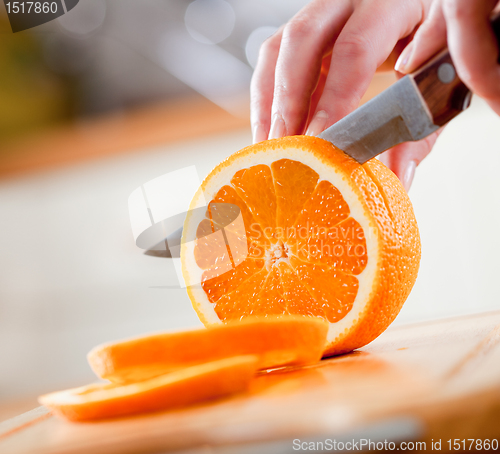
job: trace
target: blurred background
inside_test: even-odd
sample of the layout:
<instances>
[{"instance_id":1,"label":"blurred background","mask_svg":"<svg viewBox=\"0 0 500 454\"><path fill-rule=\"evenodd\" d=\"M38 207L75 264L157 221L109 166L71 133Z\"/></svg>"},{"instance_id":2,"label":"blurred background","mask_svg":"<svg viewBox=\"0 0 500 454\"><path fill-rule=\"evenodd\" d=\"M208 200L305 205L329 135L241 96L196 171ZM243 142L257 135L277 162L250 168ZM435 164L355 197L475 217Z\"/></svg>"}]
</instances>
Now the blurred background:
<instances>
[{"instance_id":1,"label":"blurred background","mask_svg":"<svg viewBox=\"0 0 500 454\"><path fill-rule=\"evenodd\" d=\"M12 34L4 6L0 7L0 62L2 66L1 87L0 139L4 140L35 129L85 116L125 110L148 103L200 94L215 103L233 112L241 108L248 96L248 86L260 44L305 4L305 0L281 0L269 2L262 0L144 0L82 0L74 10L55 20L25 32Z\"/></svg>"},{"instance_id":2,"label":"blurred background","mask_svg":"<svg viewBox=\"0 0 500 454\"><path fill-rule=\"evenodd\" d=\"M224 157L251 143L249 120L249 84L260 44L304 5L306 0L83 0L65 16L33 29L13 34L2 2L0 13L0 420L37 406L36 395L95 380L84 355L98 343L149 332L200 326L184 289L179 288L172 262L143 255L134 243L128 215L127 199L134 189L159 175L195 164L201 179ZM423 245L423 257L417 285L395 323L406 323L489 310L500 309L500 291L497 284L500 250L500 182L496 174L500 163L500 121L481 99L474 98L471 108L448 126L430 156L419 168L410 194L419 222ZM367 97L396 80L391 72L376 75Z\"/></svg>"}]
</instances>

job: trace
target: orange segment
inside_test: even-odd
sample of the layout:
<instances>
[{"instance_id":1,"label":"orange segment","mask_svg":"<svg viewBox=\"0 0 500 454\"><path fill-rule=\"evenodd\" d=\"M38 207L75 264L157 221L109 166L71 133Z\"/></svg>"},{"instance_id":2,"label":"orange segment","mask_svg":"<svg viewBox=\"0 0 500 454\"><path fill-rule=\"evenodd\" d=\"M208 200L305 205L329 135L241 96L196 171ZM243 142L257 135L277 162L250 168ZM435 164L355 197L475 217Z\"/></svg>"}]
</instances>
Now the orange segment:
<instances>
[{"instance_id":1,"label":"orange segment","mask_svg":"<svg viewBox=\"0 0 500 454\"><path fill-rule=\"evenodd\" d=\"M246 316L253 315L257 309L257 305L253 304L251 309L248 308L248 301L255 302L266 282L268 276L268 272L264 267L260 272L256 273L233 290L225 294L214 303L214 310L218 315L222 321L238 320Z\"/></svg>"},{"instance_id":2,"label":"orange segment","mask_svg":"<svg viewBox=\"0 0 500 454\"><path fill-rule=\"evenodd\" d=\"M257 357L251 355L234 357L211 362L187 368L151 379L126 385L108 384L95 384L59 392L44 395L39 397L39 402L52 410L55 414L72 421L85 421L116 417L140 413L171 409L233 394L246 390L256 371Z\"/></svg>"},{"instance_id":3,"label":"orange segment","mask_svg":"<svg viewBox=\"0 0 500 454\"><path fill-rule=\"evenodd\" d=\"M359 284L357 278L352 275L344 273L335 267L328 267L300 261L292 257L290 261L295 271L303 286L308 290L312 297L322 309L325 317L329 322L334 323L345 317L352 308L358 290Z\"/></svg>"},{"instance_id":4,"label":"orange segment","mask_svg":"<svg viewBox=\"0 0 500 454\"><path fill-rule=\"evenodd\" d=\"M265 165L258 165L236 172L232 178L231 183L239 196L244 202L263 231L266 237L271 239L275 237L276 217L276 196L274 188L274 183L270 168Z\"/></svg>"},{"instance_id":5,"label":"orange segment","mask_svg":"<svg viewBox=\"0 0 500 454\"><path fill-rule=\"evenodd\" d=\"M294 313L322 317L326 318L324 307L313 297L311 293L304 285L295 271L286 262L280 262L278 265L284 295L287 302L287 311L290 313Z\"/></svg>"},{"instance_id":6,"label":"orange segment","mask_svg":"<svg viewBox=\"0 0 500 454\"><path fill-rule=\"evenodd\" d=\"M288 159L283 159L272 163L271 168L273 177L277 203L277 226L293 226L304 205L310 198L316 187L319 175L309 167L299 162ZM282 238L287 238L287 232L278 230L278 235Z\"/></svg>"},{"instance_id":7,"label":"orange segment","mask_svg":"<svg viewBox=\"0 0 500 454\"><path fill-rule=\"evenodd\" d=\"M348 206L339 190L328 181L321 181L316 187L314 192L305 205L292 231L295 235L294 238L299 238L320 233L325 230L333 227L342 221L348 218L350 212Z\"/></svg>"},{"instance_id":8,"label":"orange segment","mask_svg":"<svg viewBox=\"0 0 500 454\"><path fill-rule=\"evenodd\" d=\"M105 344L94 348L88 355L88 360L95 373L100 377L119 383L143 380L181 368L201 363L239 355L256 355L258 359L257 368L262 369L278 367L291 364L296 365L312 364L320 359L325 344L328 325L324 320L317 318L294 316L283 317L247 318L242 321L195 330L173 333L156 334L115 343Z\"/></svg>"},{"instance_id":9,"label":"orange segment","mask_svg":"<svg viewBox=\"0 0 500 454\"><path fill-rule=\"evenodd\" d=\"M242 215L249 252L251 256L262 258L265 250L269 247L269 241L264 234L259 224L254 219L251 212L247 206L238 195L232 186L224 185L217 193L211 202L230 204L235 205L239 207ZM224 226L228 226L228 219L222 216L215 220L221 225Z\"/></svg>"},{"instance_id":10,"label":"orange segment","mask_svg":"<svg viewBox=\"0 0 500 454\"><path fill-rule=\"evenodd\" d=\"M232 293L231 290L215 302L215 310L223 321L229 321L250 315L257 316L278 315L289 314L286 308L286 303L281 286L280 275L277 268L273 268L269 271L263 268L256 274L235 288ZM252 299L252 309L250 314L248 311L248 298Z\"/></svg>"},{"instance_id":11,"label":"orange segment","mask_svg":"<svg viewBox=\"0 0 500 454\"><path fill-rule=\"evenodd\" d=\"M247 234L247 257L238 249L241 265L237 264L232 254L232 270L219 277L215 274L201 273L199 263L209 263L214 254L184 242L181 249L183 275L188 283L188 294L202 322L208 326L253 315L286 314L314 315L325 318L330 324L325 355L343 353L365 345L383 332L396 316L410 292L417 275L420 257L420 241L416 222L410 201L400 182L390 170L375 159L361 165L328 142L315 137L296 136L262 142L239 151L220 164L206 177L190 205L196 208L202 200L223 201L236 204L240 208L245 226L237 230L238 240L241 244L243 231ZM192 237L200 225L200 221L188 214L184 224L184 238ZM246 262L256 257L262 260L257 266ZM225 268L217 263L212 266L220 272Z\"/></svg>"},{"instance_id":12,"label":"orange segment","mask_svg":"<svg viewBox=\"0 0 500 454\"><path fill-rule=\"evenodd\" d=\"M340 270L356 275L360 274L365 269L368 260L367 253L367 249L364 232L359 223L351 217L329 229L319 228L315 230L313 235L304 238L300 235L289 244L291 251L301 260L313 263L329 265L335 267L335 269Z\"/></svg>"},{"instance_id":13,"label":"orange segment","mask_svg":"<svg viewBox=\"0 0 500 454\"><path fill-rule=\"evenodd\" d=\"M227 242L223 232L220 228L216 230L214 223L209 219L205 219L200 222L196 231L196 240L195 259L198 266L202 269L208 269L217 268L219 275L233 268L233 264L231 255L227 246Z\"/></svg>"},{"instance_id":14,"label":"orange segment","mask_svg":"<svg viewBox=\"0 0 500 454\"><path fill-rule=\"evenodd\" d=\"M202 278L202 288L206 293L211 302L217 302L224 294L228 293L237 288L245 281L258 272L261 271L264 266L264 260L258 259L253 259L249 258L236 267L232 268L225 273L219 274L218 270L208 270L203 273Z\"/></svg>"},{"instance_id":15,"label":"orange segment","mask_svg":"<svg viewBox=\"0 0 500 454\"><path fill-rule=\"evenodd\" d=\"M202 220L198 226L196 233L196 238L199 239L209 235L214 232L214 229L212 224L209 219L205 219L207 220Z\"/></svg>"},{"instance_id":16,"label":"orange segment","mask_svg":"<svg viewBox=\"0 0 500 454\"><path fill-rule=\"evenodd\" d=\"M262 316L271 315L287 314L285 298L284 299L283 291L280 280L280 274L277 267L273 267L267 274L267 278L255 301L253 315L258 315Z\"/></svg>"}]
</instances>

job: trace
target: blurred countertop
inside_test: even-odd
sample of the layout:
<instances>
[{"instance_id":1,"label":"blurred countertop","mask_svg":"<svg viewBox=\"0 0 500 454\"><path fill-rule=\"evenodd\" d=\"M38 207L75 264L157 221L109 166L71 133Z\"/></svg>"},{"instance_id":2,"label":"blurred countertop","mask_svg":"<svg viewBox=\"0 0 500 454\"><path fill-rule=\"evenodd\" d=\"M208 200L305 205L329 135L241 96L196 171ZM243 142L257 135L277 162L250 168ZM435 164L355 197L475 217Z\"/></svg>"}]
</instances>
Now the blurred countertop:
<instances>
[{"instance_id":1,"label":"blurred countertop","mask_svg":"<svg viewBox=\"0 0 500 454\"><path fill-rule=\"evenodd\" d=\"M198 137L223 133L234 129L248 127L249 121L248 105L244 104L237 110L234 116L201 96L195 96L150 105L132 110L92 117L48 129L38 133L14 139L0 144L0 179L69 165L105 156L120 154L157 145L191 139Z\"/></svg>"}]
</instances>

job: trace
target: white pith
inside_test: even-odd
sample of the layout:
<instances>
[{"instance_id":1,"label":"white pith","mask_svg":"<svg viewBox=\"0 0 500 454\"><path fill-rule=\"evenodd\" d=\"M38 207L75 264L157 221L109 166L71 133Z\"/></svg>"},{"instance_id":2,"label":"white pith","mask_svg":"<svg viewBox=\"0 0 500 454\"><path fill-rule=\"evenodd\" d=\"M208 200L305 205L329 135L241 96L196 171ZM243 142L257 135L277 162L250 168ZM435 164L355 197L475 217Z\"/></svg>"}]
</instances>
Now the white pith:
<instances>
[{"instance_id":1,"label":"white pith","mask_svg":"<svg viewBox=\"0 0 500 454\"><path fill-rule=\"evenodd\" d=\"M359 274L355 276L359 282L359 288L351 310L344 318L337 322L331 323L327 338L329 342L334 341L341 333L354 325L363 311L372 291L374 281L376 277L379 246L379 232L360 198L344 175L329 164L322 162L318 157L311 153L297 148L258 151L235 159L232 163L224 167L220 167L218 173L212 174L209 182L204 183L205 187L203 194L200 188L193 199L190 208L195 207L202 195L207 201L212 200L220 188L225 185L230 185L230 180L238 170L260 164L270 165L280 159L289 159L301 162L317 172L319 176L318 183L323 180L327 180L340 190L350 210L350 216L358 222L364 231L365 236L368 260L365 269ZM191 217L188 212L184 226L182 246L182 269L185 280L192 298L194 297L199 312L203 313L208 323L221 323L214 309L214 304L210 302L200 284L203 271L196 263L194 257L194 242L184 242L185 238L194 238L197 227L196 222L190 222ZM279 260L289 261L286 257L275 258ZM271 256L266 259L267 264Z\"/></svg>"}]
</instances>

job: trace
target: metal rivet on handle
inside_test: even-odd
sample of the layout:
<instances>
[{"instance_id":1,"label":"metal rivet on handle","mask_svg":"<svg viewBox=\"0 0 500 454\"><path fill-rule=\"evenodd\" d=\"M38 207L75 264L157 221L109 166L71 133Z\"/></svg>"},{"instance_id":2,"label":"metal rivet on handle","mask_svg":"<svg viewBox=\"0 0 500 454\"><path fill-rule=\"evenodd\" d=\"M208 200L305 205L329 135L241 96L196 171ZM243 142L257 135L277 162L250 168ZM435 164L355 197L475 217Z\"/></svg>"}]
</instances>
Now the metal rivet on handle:
<instances>
[{"instance_id":1,"label":"metal rivet on handle","mask_svg":"<svg viewBox=\"0 0 500 454\"><path fill-rule=\"evenodd\" d=\"M455 79L456 73L454 68L452 64L448 63L443 63L438 69L438 77L441 82L445 84L447 84L451 82Z\"/></svg>"},{"instance_id":2,"label":"metal rivet on handle","mask_svg":"<svg viewBox=\"0 0 500 454\"><path fill-rule=\"evenodd\" d=\"M469 91L466 95L463 102L462 110L464 110L468 108L471 102L472 94L473 93Z\"/></svg>"}]
</instances>

